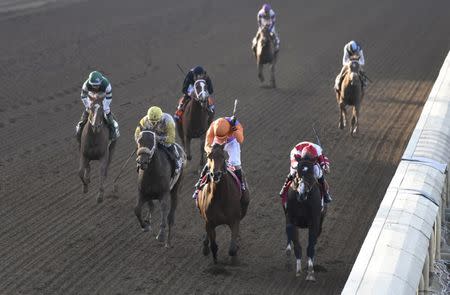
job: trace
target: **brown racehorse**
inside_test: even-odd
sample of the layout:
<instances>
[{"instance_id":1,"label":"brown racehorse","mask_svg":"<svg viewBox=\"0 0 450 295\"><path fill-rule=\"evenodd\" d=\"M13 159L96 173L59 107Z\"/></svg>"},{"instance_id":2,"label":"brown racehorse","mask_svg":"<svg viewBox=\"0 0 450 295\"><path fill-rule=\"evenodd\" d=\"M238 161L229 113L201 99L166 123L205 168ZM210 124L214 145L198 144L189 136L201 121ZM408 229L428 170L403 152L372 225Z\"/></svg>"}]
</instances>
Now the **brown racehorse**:
<instances>
[{"instance_id":1,"label":"brown racehorse","mask_svg":"<svg viewBox=\"0 0 450 295\"><path fill-rule=\"evenodd\" d=\"M350 64L343 79L341 88L337 95L337 100L339 107L340 111L339 124L339 128L342 129L346 126L347 121L346 114L346 106L353 106L350 133L352 136L356 134L358 129L359 122L359 116L363 95L362 84L360 74L360 66L357 60L352 59Z\"/></svg>"},{"instance_id":2,"label":"brown racehorse","mask_svg":"<svg viewBox=\"0 0 450 295\"><path fill-rule=\"evenodd\" d=\"M255 54L256 58L258 73L258 77L262 83L264 81L263 68L264 64L270 64L271 82L270 86L274 88L276 87L275 76L275 66L277 59L277 55L275 51L275 42L273 38L270 33L268 26L264 26L263 29L259 30L256 37L257 39L256 50Z\"/></svg>"},{"instance_id":3,"label":"brown racehorse","mask_svg":"<svg viewBox=\"0 0 450 295\"><path fill-rule=\"evenodd\" d=\"M88 185L90 182L90 161L97 160L100 162L100 182L99 191L97 197L97 202L99 203L103 201L104 193L104 182L107 176L107 171L112 158L113 152L115 147L116 141L110 141L109 136L110 132L108 127L105 122L103 107L103 100L105 96L93 95L89 95L89 99L91 100L91 106L89 110L88 123L84 125L81 136L80 147L80 161L79 176L83 184L83 193L88 193Z\"/></svg>"},{"instance_id":4,"label":"brown racehorse","mask_svg":"<svg viewBox=\"0 0 450 295\"><path fill-rule=\"evenodd\" d=\"M295 190L291 187L288 193L286 209L286 232L288 240L286 251L290 256L291 248L291 242L293 242L295 255L297 260L296 276L299 276L301 272L301 262L302 250L299 240L298 227L303 228L308 228L307 266L307 273L306 280L315 281L314 268L315 246L322 229L322 225L326 212L326 207L321 206L323 205L319 184L314 175L314 163L304 160L300 160L298 164L298 181L294 184ZM303 196L297 190L298 186L304 186Z\"/></svg>"},{"instance_id":5,"label":"brown racehorse","mask_svg":"<svg viewBox=\"0 0 450 295\"><path fill-rule=\"evenodd\" d=\"M205 134L210 124L213 120L214 114L208 111L208 106L210 95L207 89L206 81L201 79L196 81L194 84L194 90L191 95L191 99L186 104L184 112L179 121L177 119L177 130L187 156L188 161L192 159L191 151L190 147L192 138L201 138L200 149L200 161L199 165L200 169L203 167L205 159L203 149L205 142Z\"/></svg>"},{"instance_id":6,"label":"brown racehorse","mask_svg":"<svg viewBox=\"0 0 450 295\"><path fill-rule=\"evenodd\" d=\"M198 206L201 215L205 221L206 234L203 243L203 255L208 255L210 250L208 247L209 243L213 256L214 263L217 263L217 256L218 246L216 242L216 234L215 227L225 224L229 226L231 230L231 238L229 252L230 257L236 256L239 246L238 247L239 228L241 219L245 217L249 201L248 185L244 194L241 193L240 187L233 176L227 169L226 162L228 158L228 154L224 149L224 145L215 144L212 148L211 152L207 155L210 172L208 175L209 179L209 183L204 186L198 197Z\"/></svg>"}]
</instances>

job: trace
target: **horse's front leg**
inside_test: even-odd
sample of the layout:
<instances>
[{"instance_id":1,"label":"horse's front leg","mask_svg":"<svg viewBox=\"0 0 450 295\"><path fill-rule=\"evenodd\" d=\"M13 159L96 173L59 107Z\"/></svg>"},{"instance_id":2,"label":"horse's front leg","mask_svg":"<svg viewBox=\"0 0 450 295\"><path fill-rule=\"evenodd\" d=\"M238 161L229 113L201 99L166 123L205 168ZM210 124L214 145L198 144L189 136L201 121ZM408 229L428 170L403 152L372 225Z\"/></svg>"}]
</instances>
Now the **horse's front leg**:
<instances>
[{"instance_id":1,"label":"horse's front leg","mask_svg":"<svg viewBox=\"0 0 450 295\"><path fill-rule=\"evenodd\" d=\"M231 238L229 250L229 255L232 256L232 257L237 255L237 252L239 248L238 244L239 232L239 222L235 222L234 224L230 225L231 234Z\"/></svg>"},{"instance_id":2,"label":"horse's front leg","mask_svg":"<svg viewBox=\"0 0 450 295\"><path fill-rule=\"evenodd\" d=\"M164 242L166 239L165 235L166 235L165 231L167 224L168 214L169 212L170 192L165 192L167 193L164 193L161 200L160 199L161 209L161 214L160 229L158 234L156 237L157 241ZM168 246L166 242L166 247Z\"/></svg>"},{"instance_id":3,"label":"horse's front leg","mask_svg":"<svg viewBox=\"0 0 450 295\"><path fill-rule=\"evenodd\" d=\"M139 192L139 195L137 203L135 207L134 211L142 230L145 232L149 231L150 229L150 224L145 222L142 218L142 208L145 202L144 203L144 198L141 192Z\"/></svg>"},{"instance_id":4,"label":"horse's front leg","mask_svg":"<svg viewBox=\"0 0 450 295\"><path fill-rule=\"evenodd\" d=\"M184 140L184 144L187 160L190 161L192 160L191 149L191 138L190 138L185 135Z\"/></svg>"},{"instance_id":5,"label":"horse's front leg","mask_svg":"<svg viewBox=\"0 0 450 295\"><path fill-rule=\"evenodd\" d=\"M257 65L258 77L261 83L264 82L265 78L264 80L263 71L263 65L258 61Z\"/></svg>"},{"instance_id":6,"label":"horse's front leg","mask_svg":"<svg viewBox=\"0 0 450 295\"><path fill-rule=\"evenodd\" d=\"M360 105L358 104L354 106L352 114L351 126L351 130L350 131L352 136L357 134L358 126L359 113Z\"/></svg>"},{"instance_id":7,"label":"horse's front leg","mask_svg":"<svg viewBox=\"0 0 450 295\"><path fill-rule=\"evenodd\" d=\"M200 150L200 160L199 164L198 173L202 173L201 172L205 163L205 153L204 149L205 141L205 137L201 137Z\"/></svg>"},{"instance_id":8,"label":"horse's front leg","mask_svg":"<svg viewBox=\"0 0 450 295\"><path fill-rule=\"evenodd\" d=\"M343 101L342 100L339 104L340 113L339 124L339 128L342 129L346 126L346 112L345 105Z\"/></svg>"},{"instance_id":9,"label":"horse's front leg","mask_svg":"<svg viewBox=\"0 0 450 295\"><path fill-rule=\"evenodd\" d=\"M79 169L78 174L82 182L83 188L82 190L84 194L88 192L88 185L90 181L89 177L90 171L89 160L87 159L82 155L81 154L80 161L80 165ZM87 179L86 177L87 175Z\"/></svg>"},{"instance_id":10,"label":"horse's front leg","mask_svg":"<svg viewBox=\"0 0 450 295\"><path fill-rule=\"evenodd\" d=\"M276 88L275 75L275 59L274 59L270 66L271 78L271 86L272 88Z\"/></svg>"},{"instance_id":11,"label":"horse's front leg","mask_svg":"<svg viewBox=\"0 0 450 295\"><path fill-rule=\"evenodd\" d=\"M312 229L311 227L308 231L308 243L307 252L308 260L307 273L306 280L309 281L316 281L315 275L314 272L314 265L313 263L315 255L315 247L317 240L317 235L316 230Z\"/></svg>"},{"instance_id":12,"label":"horse's front leg","mask_svg":"<svg viewBox=\"0 0 450 295\"><path fill-rule=\"evenodd\" d=\"M99 203L103 202L104 198L104 183L106 179L107 175L107 171L109 162L109 154L107 151L100 162L100 172L99 187L99 191L97 195L97 203Z\"/></svg>"},{"instance_id":13,"label":"horse's front leg","mask_svg":"<svg viewBox=\"0 0 450 295\"><path fill-rule=\"evenodd\" d=\"M207 233L210 243L210 248L212 252L213 256L213 260L216 265L217 262L217 258L218 246L216 242L216 233L214 225L211 225L213 224L207 222L206 227Z\"/></svg>"},{"instance_id":14,"label":"horse's front leg","mask_svg":"<svg viewBox=\"0 0 450 295\"><path fill-rule=\"evenodd\" d=\"M148 203L148 211L145 217L144 222L145 226L149 229L151 228L151 222L152 216L154 209L154 205L152 200L150 200L146 203Z\"/></svg>"}]
</instances>

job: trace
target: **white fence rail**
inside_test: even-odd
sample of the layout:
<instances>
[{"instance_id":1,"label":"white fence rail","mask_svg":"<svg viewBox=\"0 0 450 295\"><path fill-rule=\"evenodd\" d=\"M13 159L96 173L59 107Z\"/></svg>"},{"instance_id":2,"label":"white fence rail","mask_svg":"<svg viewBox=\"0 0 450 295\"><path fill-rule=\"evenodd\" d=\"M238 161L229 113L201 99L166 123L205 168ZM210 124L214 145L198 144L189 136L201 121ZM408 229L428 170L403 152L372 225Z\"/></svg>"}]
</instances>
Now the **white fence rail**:
<instances>
[{"instance_id":1,"label":"white fence rail","mask_svg":"<svg viewBox=\"0 0 450 295\"><path fill-rule=\"evenodd\" d=\"M446 58L426 103L399 165L367 235L344 288L342 294L425 294L429 292L429 274L435 260L440 259L441 221L444 217L444 210L447 206L447 190L448 186L447 165L450 161L450 51Z\"/></svg>"}]
</instances>

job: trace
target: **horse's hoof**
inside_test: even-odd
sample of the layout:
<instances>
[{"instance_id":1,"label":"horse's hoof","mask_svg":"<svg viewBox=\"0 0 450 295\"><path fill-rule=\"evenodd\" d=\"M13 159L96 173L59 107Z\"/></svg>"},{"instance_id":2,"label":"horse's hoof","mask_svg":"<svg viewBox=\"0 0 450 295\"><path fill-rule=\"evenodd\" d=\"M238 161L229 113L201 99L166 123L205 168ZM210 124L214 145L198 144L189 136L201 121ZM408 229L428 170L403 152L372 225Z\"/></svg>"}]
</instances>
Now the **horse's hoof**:
<instances>
[{"instance_id":1,"label":"horse's hoof","mask_svg":"<svg viewBox=\"0 0 450 295\"><path fill-rule=\"evenodd\" d=\"M163 242L165 241L165 237L164 233L162 233L160 232L156 237L156 238L159 242Z\"/></svg>"},{"instance_id":2,"label":"horse's hoof","mask_svg":"<svg viewBox=\"0 0 450 295\"><path fill-rule=\"evenodd\" d=\"M315 282L316 280L314 273L308 273L306 277L306 281Z\"/></svg>"},{"instance_id":3,"label":"horse's hoof","mask_svg":"<svg viewBox=\"0 0 450 295\"><path fill-rule=\"evenodd\" d=\"M289 257L291 256L292 251L290 245L288 245L288 246L285 250L286 256Z\"/></svg>"},{"instance_id":4,"label":"horse's hoof","mask_svg":"<svg viewBox=\"0 0 450 295\"><path fill-rule=\"evenodd\" d=\"M190 161L192 160L192 156L187 156L187 160Z\"/></svg>"},{"instance_id":5,"label":"horse's hoof","mask_svg":"<svg viewBox=\"0 0 450 295\"><path fill-rule=\"evenodd\" d=\"M88 193L88 185L83 185L83 187L82 191L84 194Z\"/></svg>"},{"instance_id":6,"label":"horse's hoof","mask_svg":"<svg viewBox=\"0 0 450 295\"><path fill-rule=\"evenodd\" d=\"M296 273L296 277L300 277L301 275L301 271L297 271Z\"/></svg>"},{"instance_id":7,"label":"horse's hoof","mask_svg":"<svg viewBox=\"0 0 450 295\"><path fill-rule=\"evenodd\" d=\"M144 232L149 232L150 231L150 227L151 226L147 225L143 227L142 230Z\"/></svg>"},{"instance_id":8,"label":"horse's hoof","mask_svg":"<svg viewBox=\"0 0 450 295\"><path fill-rule=\"evenodd\" d=\"M229 253L229 256L233 257L237 255L237 249L230 249L228 255Z\"/></svg>"},{"instance_id":9,"label":"horse's hoof","mask_svg":"<svg viewBox=\"0 0 450 295\"><path fill-rule=\"evenodd\" d=\"M202 250L202 252L204 256L208 256L210 252L210 250L208 246L204 246Z\"/></svg>"},{"instance_id":10,"label":"horse's hoof","mask_svg":"<svg viewBox=\"0 0 450 295\"><path fill-rule=\"evenodd\" d=\"M172 245L170 243L166 243L165 246L166 249L168 249L172 248Z\"/></svg>"},{"instance_id":11,"label":"horse's hoof","mask_svg":"<svg viewBox=\"0 0 450 295\"><path fill-rule=\"evenodd\" d=\"M338 127L338 128L342 130L344 128L343 124L339 122Z\"/></svg>"}]
</instances>

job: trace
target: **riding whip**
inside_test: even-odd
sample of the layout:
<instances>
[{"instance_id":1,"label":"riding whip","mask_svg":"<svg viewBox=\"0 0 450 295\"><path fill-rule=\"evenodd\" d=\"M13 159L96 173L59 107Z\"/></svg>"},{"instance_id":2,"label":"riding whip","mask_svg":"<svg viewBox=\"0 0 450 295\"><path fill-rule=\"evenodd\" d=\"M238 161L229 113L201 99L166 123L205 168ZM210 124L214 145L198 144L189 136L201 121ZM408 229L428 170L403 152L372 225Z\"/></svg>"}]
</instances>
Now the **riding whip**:
<instances>
[{"instance_id":1,"label":"riding whip","mask_svg":"<svg viewBox=\"0 0 450 295\"><path fill-rule=\"evenodd\" d=\"M186 74L184 70L183 70L181 66L177 63L178 64L176 64L179 69L183 75L184 77Z\"/></svg>"},{"instance_id":2,"label":"riding whip","mask_svg":"<svg viewBox=\"0 0 450 295\"><path fill-rule=\"evenodd\" d=\"M321 143L317 132L314 126L314 125L313 123L312 128L316 138L317 143L323 150L323 147Z\"/></svg>"},{"instance_id":3,"label":"riding whip","mask_svg":"<svg viewBox=\"0 0 450 295\"><path fill-rule=\"evenodd\" d=\"M134 149L132 153L127 159L123 165L121 167L119 173L116 177L113 182L113 184L114 186L116 182L122 173L122 172L124 168L127 164L133 155L136 153L137 149ZM117 191L117 189L118 188L114 187L114 191Z\"/></svg>"},{"instance_id":4,"label":"riding whip","mask_svg":"<svg viewBox=\"0 0 450 295\"><path fill-rule=\"evenodd\" d=\"M234 118L236 111L237 107L238 99L235 99L234 104L234 106L232 115Z\"/></svg>"}]
</instances>

